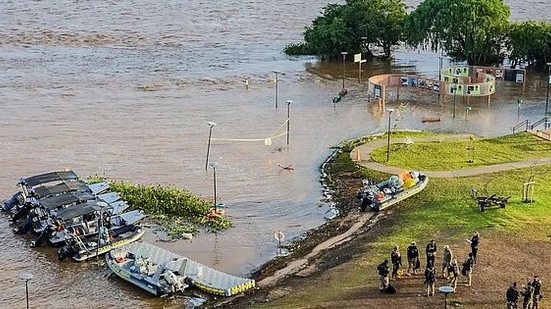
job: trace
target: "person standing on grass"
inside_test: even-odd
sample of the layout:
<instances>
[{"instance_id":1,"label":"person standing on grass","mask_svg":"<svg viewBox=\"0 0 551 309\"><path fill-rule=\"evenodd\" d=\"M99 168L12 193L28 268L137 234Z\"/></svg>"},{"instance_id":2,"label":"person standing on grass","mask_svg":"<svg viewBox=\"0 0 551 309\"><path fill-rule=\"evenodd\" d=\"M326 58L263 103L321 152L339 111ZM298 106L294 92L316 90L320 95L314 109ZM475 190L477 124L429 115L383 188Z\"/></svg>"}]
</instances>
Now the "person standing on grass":
<instances>
[{"instance_id":1,"label":"person standing on grass","mask_svg":"<svg viewBox=\"0 0 551 309\"><path fill-rule=\"evenodd\" d=\"M519 296L519 292L517 289L517 284L515 281L508 289L506 293L507 307L507 309L516 309Z\"/></svg>"},{"instance_id":2,"label":"person standing on grass","mask_svg":"<svg viewBox=\"0 0 551 309\"><path fill-rule=\"evenodd\" d=\"M398 278L398 271L402 265L402 260L398 245L395 245L391 254L391 258L392 266L393 266L391 278L395 280L399 279Z\"/></svg>"},{"instance_id":3,"label":"person standing on grass","mask_svg":"<svg viewBox=\"0 0 551 309\"><path fill-rule=\"evenodd\" d=\"M542 297L541 286L541 282L538 276L534 276L534 280L532 281L533 293L533 299L532 303L533 309L539 309L539 304Z\"/></svg>"},{"instance_id":4,"label":"person standing on grass","mask_svg":"<svg viewBox=\"0 0 551 309\"><path fill-rule=\"evenodd\" d=\"M453 254L448 245L447 244L444 248L443 254L442 271L442 276L441 276L443 279L448 277L449 273L448 274L447 270L450 265L453 258Z\"/></svg>"},{"instance_id":5,"label":"person standing on grass","mask_svg":"<svg viewBox=\"0 0 551 309\"><path fill-rule=\"evenodd\" d=\"M410 270L412 270L414 274L417 274L417 270L418 268L417 266L419 258L419 252L415 241L412 241L411 245L407 248L408 268L407 275L410 276L411 274Z\"/></svg>"},{"instance_id":6,"label":"person standing on grass","mask_svg":"<svg viewBox=\"0 0 551 309\"><path fill-rule=\"evenodd\" d=\"M429 243L427 244L426 249L427 265L427 267L429 263L433 265L434 267L435 263L435 257L437 250L437 246L434 239L431 239Z\"/></svg>"},{"instance_id":7,"label":"person standing on grass","mask_svg":"<svg viewBox=\"0 0 551 309\"><path fill-rule=\"evenodd\" d=\"M377 268L379 276L380 284L379 286L380 292L385 292L386 289L389 285L389 280L388 273L389 275L388 265L388 261L386 258Z\"/></svg>"},{"instance_id":8,"label":"person standing on grass","mask_svg":"<svg viewBox=\"0 0 551 309\"><path fill-rule=\"evenodd\" d=\"M523 296L523 309L531 309L532 304L532 300L534 292L534 290L531 284L530 280L529 279L523 291L521 291L521 295Z\"/></svg>"},{"instance_id":9,"label":"person standing on grass","mask_svg":"<svg viewBox=\"0 0 551 309\"><path fill-rule=\"evenodd\" d=\"M471 252L473 256L474 264L476 264L477 260L477 253L479 246L480 237L478 232L475 232L471 238L470 240Z\"/></svg>"},{"instance_id":10,"label":"person standing on grass","mask_svg":"<svg viewBox=\"0 0 551 309\"><path fill-rule=\"evenodd\" d=\"M462 273L465 277L466 281L466 286L471 287L472 273L473 268L474 266L474 262L472 253L469 253L469 257L463 264Z\"/></svg>"},{"instance_id":11,"label":"person standing on grass","mask_svg":"<svg viewBox=\"0 0 551 309\"><path fill-rule=\"evenodd\" d=\"M452 273L453 275L453 277L450 276L449 279L449 285L454 288L454 293L457 286L457 282L459 275L459 267L456 259L454 257L451 262L450 267L448 267L448 273Z\"/></svg>"},{"instance_id":12,"label":"person standing on grass","mask_svg":"<svg viewBox=\"0 0 551 309\"><path fill-rule=\"evenodd\" d=\"M433 296L435 292L435 281L436 275L434 265L430 264L429 262L425 271L425 282L424 282L427 294L427 297Z\"/></svg>"}]
</instances>

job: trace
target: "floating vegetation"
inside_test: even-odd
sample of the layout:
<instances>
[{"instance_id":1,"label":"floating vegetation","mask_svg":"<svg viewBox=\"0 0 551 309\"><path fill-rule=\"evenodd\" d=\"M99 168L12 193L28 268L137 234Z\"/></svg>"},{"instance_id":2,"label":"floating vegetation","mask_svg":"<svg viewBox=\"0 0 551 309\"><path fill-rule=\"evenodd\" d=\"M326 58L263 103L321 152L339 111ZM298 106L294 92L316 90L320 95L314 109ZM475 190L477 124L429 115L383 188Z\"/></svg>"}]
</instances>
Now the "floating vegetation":
<instances>
[{"instance_id":1,"label":"floating vegetation","mask_svg":"<svg viewBox=\"0 0 551 309\"><path fill-rule=\"evenodd\" d=\"M189 191L169 186L136 184L126 181L111 181L107 180L113 191L118 192L123 199L127 201L131 209L142 209L156 223L166 229L170 238L181 238L188 234L196 234L200 227L205 228L210 232L214 232L231 227L232 224L230 220L223 216L208 217L212 203L200 198ZM91 183L106 181L103 177L97 176L88 178L88 182Z\"/></svg>"}]
</instances>

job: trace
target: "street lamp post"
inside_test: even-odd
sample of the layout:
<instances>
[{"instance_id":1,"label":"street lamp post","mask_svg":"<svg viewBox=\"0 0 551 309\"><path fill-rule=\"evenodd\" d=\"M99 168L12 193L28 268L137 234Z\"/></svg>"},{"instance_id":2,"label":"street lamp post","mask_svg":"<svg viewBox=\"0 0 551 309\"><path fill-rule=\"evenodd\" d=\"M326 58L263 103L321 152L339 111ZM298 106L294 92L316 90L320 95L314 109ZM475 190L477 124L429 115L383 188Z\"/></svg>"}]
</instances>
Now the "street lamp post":
<instances>
[{"instance_id":1,"label":"street lamp post","mask_svg":"<svg viewBox=\"0 0 551 309\"><path fill-rule=\"evenodd\" d=\"M19 279L25 280L25 284L26 302L26 308L29 309L29 300L28 285L28 281L34 278L34 277L32 274L28 273L22 273L19 277L21 278Z\"/></svg>"},{"instance_id":2,"label":"street lamp post","mask_svg":"<svg viewBox=\"0 0 551 309\"><path fill-rule=\"evenodd\" d=\"M390 148L390 137L391 131L390 133L391 127L391 115L394 110L395 109L387 109L388 113L388 121L387 140L387 147L386 158L386 162L390 161L389 160Z\"/></svg>"},{"instance_id":3,"label":"street lamp post","mask_svg":"<svg viewBox=\"0 0 551 309\"><path fill-rule=\"evenodd\" d=\"M287 106L287 126L286 137L286 141L287 147L289 146L289 142L290 124L290 106L293 102L292 100L288 100L287 102L286 100Z\"/></svg>"},{"instance_id":4,"label":"street lamp post","mask_svg":"<svg viewBox=\"0 0 551 309\"><path fill-rule=\"evenodd\" d=\"M218 163L217 162L213 162L209 164L213 169L213 188L214 200L213 205L214 203L214 210L216 214L217 212L217 187L216 172L216 168L218 165Z\"/></svg>"},{"instance_id":5,"label":"street lamp post","mask_svg":"<svg viewBox=\"0 0 551 309\"><path fill-rule=\"evenodd\" d=\"M438 76L438 80L441 81L441 74L443 63L443 58L441 54L439 57L439 65Z\"/></svg>"},{"instance_id":6,"label":"street lamp post","mask_svg":"<svg viewBox=\"0 0 551 309\"><path fill-rule=\"evenodd\" d=\"M453 119L455 119L456 115L456 98L457 86L458 78L457 75L454 79L454 84L452 89L453 91Z\"/></svg>"},{"instance_id":7,"label":"street lamp post","mask_svg":"<svg viewBox=\"0 0 551 309\"><path fill-rule=\"evenodd\" d=\"M345 88L345 84L346 68L346 55L349 53L342 51L344 52L341 52L342 57L343 61L343 71L342 86L343 90Z\"/></svg>"},{"instance_id":8,"label":"street lamp post","mask_svg":"<svg viewBox=\"0 0 551 309\"><path fill-rule=\"evenodd\" d=\"M208 169L209 159L210 150L212 133L213 127L217 125L216 124L215 122L208 122L209 128L209 133L207 151L206 156L205 171Z\"/></svg>"},{"instance_id":9,"label":"street lamp post","mask_svg":"<svg viewBox=\"0 0 551 309\"><path fill-rule=\"evenodd\" d=\"M545 127L547 130L548 124L548 111L549 99L551 80L551 63L547 63L548 68L547 85L547 91L545 109Z\"/></svg>"},{"instance_id":10,"label":"street lamp post","mask_svg":"<svg viewBox=\"0 0 551 309\"><path fill-rule=\"evenodd\" d=\"M279 79L278 77L281 72L276 70L272 71L275 73L275 108L277 111L278 107L278 85Z\"/></svg>"}]
</instances>

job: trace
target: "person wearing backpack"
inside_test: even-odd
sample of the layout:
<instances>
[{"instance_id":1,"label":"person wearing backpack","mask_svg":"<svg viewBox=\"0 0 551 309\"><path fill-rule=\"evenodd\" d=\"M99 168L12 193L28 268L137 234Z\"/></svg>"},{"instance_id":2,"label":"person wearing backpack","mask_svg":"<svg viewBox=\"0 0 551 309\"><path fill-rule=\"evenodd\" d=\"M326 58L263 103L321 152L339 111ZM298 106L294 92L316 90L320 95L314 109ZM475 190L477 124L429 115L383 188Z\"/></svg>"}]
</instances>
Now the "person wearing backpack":
<instances>
[{"instance_id":1,"label":"person wearing backpack","mask_svg":"<svg viewBox=\"0 0 551 309\"><path fill-rule=\"evenodd\" d=\"M507 309L516 309L519 296L519 292L517 289L517 284L515 281L508 289L506 293L507 307Z\"/></svg>"},{"instance_id":2,"label":"person wearing backpack","mask_svg":"<svg viewBox=\"0 0 551 309\"><path fill-rule=\"evenodd\" d=\"M532 300L534 293L534 289L531 284L530 280L529 279L525 287L524 285L524 290L520 292L523 297L523 309L531 309L532 305Z\"/></svg>"},{"instance_id":3,"label":"person wearing backpack","mask_svg":"<svg viewBox=\"0 0 551 309\"><path fill-rule=\"evenodd\" d=\"M447 279L449 275L448 271L447 273L448 268L450 265L453 258L453 254L451 250L447 244L444 248L443 254L442 267L442 276L441 274L442 279L446 278Z\"/></svg>"},{"instance_id":4,"label":"person wearing backpack","mask_svg":"<svg viewBox=\"0 0 551 309\"><path fill-rule=\"evenodd\" d=\"M434 267L435 263L435 257L437 250L437 246L434 239L431 239L429 243L426 245L426 249L427 267L430 262Z\"/></svg>"},{"instance_id":5,"label":"person wearing backpack","mask_svg":"<svg viewBox=\"0 0 551 309\"><path fill-rule=\"evenodd\" d=\"M419 263L420 265L419 258L419 252L415 241L412 241L411 245L407 248L408 268L407 275L409 276L411 275L411 271L415 274L417 274L417 270L419 269Z\"/></svg>"},{"instance_id":6,"label":"person wearing backpack","mask_svg":"<svg viewBox=\"0 0 551 309\"><path fill-rule=\"evenodd\" d=\"M425 282L424 282L427 294L427 297L433 296L435 293L435 285L436 277L434 265L433 264L429 262L425 271Z\"/></svg>"},{"instance_id":7,"label":"person wearing backpack","mask_svg":"<svg viewBox=\"0 0 551 309\"><path fill-rule=\"evenodd\" d=\"M377 268L380 282L379 287L381 293L385 292L386 289L389 285L389 276L388 278L389 273L388 264L388 260L386 259L380 264L379 264Z\"/></svg>"}]
</instances>

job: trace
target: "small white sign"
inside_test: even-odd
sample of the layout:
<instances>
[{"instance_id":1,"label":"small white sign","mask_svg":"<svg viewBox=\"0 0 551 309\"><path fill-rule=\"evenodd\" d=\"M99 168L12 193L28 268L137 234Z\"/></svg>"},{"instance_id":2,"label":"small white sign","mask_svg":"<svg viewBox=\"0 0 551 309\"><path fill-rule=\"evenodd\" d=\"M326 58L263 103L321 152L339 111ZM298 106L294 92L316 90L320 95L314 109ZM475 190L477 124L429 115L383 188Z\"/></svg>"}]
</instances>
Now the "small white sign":
<instances>
[{"instance_id":1,"label":"small white sign","mask_svg":"<svg viewBox=\"0 0 551 309\"><path fill-rule=\"evenodd\" d=\"M354 62L356 63L361 61L362 60L361 57L361 53L357 54L355 54L354 57Z\"/></svg>"},{"instance_id":2,"label":"small white sign","mask_svg":"<svg viewBox=\"0 0 551 309\"><path fill-rule=\"evenodd\" d=\"M274 233L274 235L275 239L281 242L283 242L285 238L284 234L282 233L284 232L278 231Z\"/></svg>"},{"instance_id":3,"label":"small white sign","mask_svg":"<svg viewBox=\"0 0 551 309\"><path fill-rule=\"evenodd\" d=\"M524 79L524 74L522 73L517 73L516 76L516 82L519 83L523 83Z\"/></svg>"}]
</instances>

